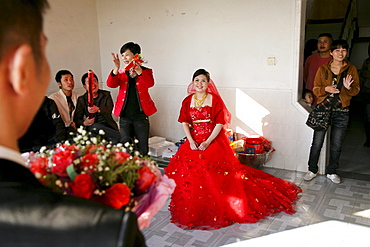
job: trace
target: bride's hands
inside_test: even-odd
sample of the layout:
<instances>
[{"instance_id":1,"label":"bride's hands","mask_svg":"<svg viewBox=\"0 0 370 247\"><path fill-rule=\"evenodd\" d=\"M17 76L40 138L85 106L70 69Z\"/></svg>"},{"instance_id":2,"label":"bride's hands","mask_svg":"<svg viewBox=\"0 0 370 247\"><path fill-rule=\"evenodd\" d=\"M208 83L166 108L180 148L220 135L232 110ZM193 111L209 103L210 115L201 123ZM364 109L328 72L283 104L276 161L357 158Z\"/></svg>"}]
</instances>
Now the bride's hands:
<instances>
[{"instance_id":1,"label":"bride's hands","mask_svg":"<svg viewBox=\"0 0 370 247\"><path fill-rule=\"evenodd\" d=\"M208 148L209 144L207 141L203 141L205 142L202 142L198 148L198 150L204 151L205 150Z\"/></svg>"},{"instance_id":2,"label":"bride's hands","mask_svg":"<svg viewBox=\"0 0 370 247\"><path fill-rule=\"evenodd\" d=\"M195 141L191 141L193 142L190 142L190 148L193 150L198 150L198 145Z\"/></svg>"}]
</instances>

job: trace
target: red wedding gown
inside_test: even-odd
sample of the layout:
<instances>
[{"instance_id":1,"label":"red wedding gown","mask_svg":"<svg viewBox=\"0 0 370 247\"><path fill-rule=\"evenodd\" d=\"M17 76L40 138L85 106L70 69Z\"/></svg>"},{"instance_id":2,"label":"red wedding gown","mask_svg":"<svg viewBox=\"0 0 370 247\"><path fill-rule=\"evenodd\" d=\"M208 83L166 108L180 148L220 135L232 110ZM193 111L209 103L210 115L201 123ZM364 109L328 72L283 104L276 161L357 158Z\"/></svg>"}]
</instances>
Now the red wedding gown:
<instances>
[{"instance_id":1,"label":"red wedding gown","mask_svg":"<svg viewBox=\"0 0 370 247\"><path fill-rule=\"evenodd\" d=\"M171 197L169 208L171 212L171 222L184 229L194 229L205 230L216 229L236 223L253 223L269 215L282 211L291 214L296 213L292 206L301 191L300 187L288 181L275 177L260 170L241 164L235 156L234 151L230 148L228 139L223 129L205 151L195 151L190 149L190 145L187 140L170 161L165 171L168 177L174 179L177 187ZM212 113L217 114L221 112L211 108L221 106L212 102L212 107L206 106L199 109L189 107L189 110L184 109L184 103L178 121L183 122L190 117L192 122L192 136L197 143L203 142L211 134L218 117L212 118Z\"/></svg>"}]
</instances>

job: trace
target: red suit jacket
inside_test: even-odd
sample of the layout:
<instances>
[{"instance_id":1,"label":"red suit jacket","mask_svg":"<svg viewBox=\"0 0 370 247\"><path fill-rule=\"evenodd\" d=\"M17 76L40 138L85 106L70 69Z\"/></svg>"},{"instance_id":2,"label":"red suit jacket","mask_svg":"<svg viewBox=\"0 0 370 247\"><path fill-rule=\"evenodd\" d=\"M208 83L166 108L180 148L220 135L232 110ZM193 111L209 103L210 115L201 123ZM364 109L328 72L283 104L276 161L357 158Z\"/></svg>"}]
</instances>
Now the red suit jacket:
<instances>
[{"instance_id":1,"label":"red suit jacket","mask_svg":"<svg viewBox=\"0 0 370 247\"><path fill-rule=\"evenodd\" d=\"M149 116L155 113L157 109L153 101L150 96L149 91L150 87L154 86L154 79L152 70L148 68L143 68L142 74L136 77L136 87L141 108L146 116ZM128 76L123 69L119 71L118 75L114 76L112 72L109 75L106 83L108 87L113 88L120 87L119 91L114 108L113 113L115 116L119 117L122 109L124 105L126 99L128 83Z\"/></svg>"}]
</instances>

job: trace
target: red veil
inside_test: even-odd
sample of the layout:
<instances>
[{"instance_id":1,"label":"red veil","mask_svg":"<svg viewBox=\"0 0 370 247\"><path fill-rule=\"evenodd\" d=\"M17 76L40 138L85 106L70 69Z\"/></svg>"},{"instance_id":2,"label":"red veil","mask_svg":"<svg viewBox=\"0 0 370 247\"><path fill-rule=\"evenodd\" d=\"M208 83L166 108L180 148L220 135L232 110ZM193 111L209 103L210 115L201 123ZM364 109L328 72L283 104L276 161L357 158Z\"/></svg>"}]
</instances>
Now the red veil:
<instances>
[{"instance_id":1,"label":"red veil","mask_svg":"<svg viewBox=\"0 0 370 247\"><path fill-rule=\"evenodd\" d=\"M212 79L210 79L207 90L207 92L218 96L221 100L224 114L225 124L226 129L228 125L231 121L231 114L227 108L221 96L218 91L216 86ZM194 82L192 81L189 85L187 89L187 92L189 95L194 93L196 92L194 88Z\"/></svg>"}]
</instances>

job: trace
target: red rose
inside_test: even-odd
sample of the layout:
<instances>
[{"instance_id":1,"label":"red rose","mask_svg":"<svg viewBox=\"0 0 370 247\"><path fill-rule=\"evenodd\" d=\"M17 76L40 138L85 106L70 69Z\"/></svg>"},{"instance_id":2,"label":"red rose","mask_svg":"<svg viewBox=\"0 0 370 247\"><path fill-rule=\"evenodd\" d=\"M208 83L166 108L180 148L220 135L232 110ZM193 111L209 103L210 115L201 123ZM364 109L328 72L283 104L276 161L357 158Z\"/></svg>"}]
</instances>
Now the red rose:
<instances>
[{"instance_id":1,"label":"red rose","mask_svg":"<svg viewBox=\"0 0 370 247\"><path fill-rule=\"evenodd\" d=\"M79 165L81 170L83 171L87 171L94 172L94 168L98 165L99 161L98 155L96 154L89 153L82 157L81 162ZM86 168L88 169L85 169Z\"/></svg>"},{"instance_id":2,"label":"red rose","mask_svg":"<svg viewBox=\"0 0 370 247\"><path fill-rule=\"evenodd\" d=\"M130 158L130 154L129 154L125 152L118 152L115 154L115 158L114 158L117 162L122 163L129 159Z\"/></svg>"},{"instance_id":3,"label":"red rose","mask_svg":"<svg viewBox=\"0 0 370 247\"><path fill-rule=\"evenodd\" d=\"M68 175L66 169L69 165L73 164L73 160L74 160L72 152L68 150L64 151L61 151L55 154L52 159L53 163L52 172L58 176L63 177L68 177Z\"/></svg>"},{"instance_id":4,"label":"red rose","mask_svg":"<svg viewBox=\"0 0 370 247\"><path fill-rule=\"evenodd\" d=\"M37 179L41 179L43 176L47 174L47 170L48 158L46 157L38 157L33 160L33 161L29 162L31 163L30 170L35 176Z\"/></svg>"},{"instance_id":5,"label":"red rose","mask_svg":"<svg viewBox=\"0 0 370 247\"><path fill-rule=\"evenodd\" d=\"M156 179L156 175L152 172L150 168L146 166L142 166L138 171L139 175L139 180L138 178L135 182L135 189L136 189L140 192L144 192L148 190L150 186L154 183Z\"/></svg>"},{"instance_id":6,"label":"red rose","mask_svg":"<svg viewBox=\"0 0 370 247\"><path fill-rule=\"evenodd\" d=\"M102 204L112 207L116 209L120 209L124 206L129 203L130 199L130 195L131 193L130 188L126 185L122 183L116 183L111 187L105 191L105 192L97 201Z\"/></svg>"},{"instance_id":7,"label":"red rose","mask_svg":"<svg viewBox=\"0 0 370 247\"><path fill-rule=\"evenodd\" d=\"M95 185L90 176L91 175L85 174L81 174L77 175L74 181L69 183L69 185L71 188L75 196L80 197L86 199L90 199L92 195L95 188Z\"/></svg>"}]
</instances>

